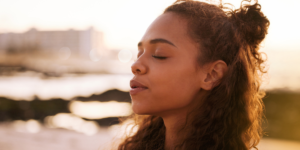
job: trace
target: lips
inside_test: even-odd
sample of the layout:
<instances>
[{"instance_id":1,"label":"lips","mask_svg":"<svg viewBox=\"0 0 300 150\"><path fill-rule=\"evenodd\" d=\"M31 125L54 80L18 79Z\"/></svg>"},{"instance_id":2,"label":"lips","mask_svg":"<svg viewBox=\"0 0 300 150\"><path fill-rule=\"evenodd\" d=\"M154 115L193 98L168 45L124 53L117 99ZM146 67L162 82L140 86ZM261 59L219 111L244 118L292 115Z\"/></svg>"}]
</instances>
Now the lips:
<instances>
[{"instance_id":1,"label":"lips","mask_svg":"<svg viewBox=\"0 0 300 150\"><path fill-rule=\"evenodd\" d=\"M143 91L149 88L147 87L135 80L131 80L130 83L131 90L130 91L130 95L134 95L138 94L138 93Z\"/></svg>"}]
</instances>

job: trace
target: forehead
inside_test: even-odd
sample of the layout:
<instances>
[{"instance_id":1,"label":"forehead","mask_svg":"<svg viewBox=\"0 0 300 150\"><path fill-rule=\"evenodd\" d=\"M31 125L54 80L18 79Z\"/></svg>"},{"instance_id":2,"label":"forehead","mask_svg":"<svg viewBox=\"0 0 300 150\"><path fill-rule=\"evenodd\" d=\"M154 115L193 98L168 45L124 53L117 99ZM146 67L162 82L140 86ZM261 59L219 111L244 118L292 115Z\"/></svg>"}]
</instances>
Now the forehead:
<instances>
[{"instance_id":1,"label":"forehead","mask_svg":"<svg viewBox=\"0 0 300 150\"><path fill-rule=\"evenodd\" d=\"M153 22L148 28L141 41L144 42L150 41L151 39L160 38L166 39L169 40L174 43L183 42L183 40L189 40L189 38L187 32L187 22L186 20L175 13L171 12L166 13L161 15L155 20Z\"/></svg>"}]
</instances>

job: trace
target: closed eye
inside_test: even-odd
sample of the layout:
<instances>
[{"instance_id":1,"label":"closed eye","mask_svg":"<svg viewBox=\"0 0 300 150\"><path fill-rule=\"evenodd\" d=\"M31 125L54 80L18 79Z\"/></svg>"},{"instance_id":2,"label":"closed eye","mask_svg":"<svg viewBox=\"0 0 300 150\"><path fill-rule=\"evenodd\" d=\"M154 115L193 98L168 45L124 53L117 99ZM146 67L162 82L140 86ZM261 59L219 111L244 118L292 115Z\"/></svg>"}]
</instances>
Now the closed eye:
<instances>
[{"instance_id":1,"label":"closed eye","mask_svg":"<svg viewBox=\"0 0 300 150\"><path fill-rule=\"evenodd\" d=\"M161 59L162 60L167 58L168 57L157 56L153 55L151 56L157 59Z\"/></svg>"}]
</instances>

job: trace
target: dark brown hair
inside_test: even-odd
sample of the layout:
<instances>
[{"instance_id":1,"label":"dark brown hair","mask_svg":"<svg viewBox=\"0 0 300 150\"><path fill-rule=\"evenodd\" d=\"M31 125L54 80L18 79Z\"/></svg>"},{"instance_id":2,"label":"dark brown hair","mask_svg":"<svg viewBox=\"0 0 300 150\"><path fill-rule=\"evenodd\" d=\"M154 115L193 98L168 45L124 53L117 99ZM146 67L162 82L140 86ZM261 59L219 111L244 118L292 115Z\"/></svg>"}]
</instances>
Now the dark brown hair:
<instances>
[{"instance_id":1,"label":"dark brown hair","mask_svg":"<svg viewBox=\"0 0 300 150\"><path fill-rule=\"evenodd\" d=\"M269 26L269 21L261 11L261 7L256 1L253 5L248 1L244 0L239 9L234 10L226 8L222 5L214 5L203 2L188 0L177 0L174 4L165 9L164 13L172 12L177 14L188 21L188 33L195 41L199 46L199 54L198 59L199 65L201 65L218 60L223 60L228 66L227 74L223 78L219 85L213 88L206 97L202 104L188 115L181 141L176 147L177 149L194 150L247 150L255 147L258 143L262 134L261 124L262 120L264 106L262 99L265 93L259 90L263 73L265 73L263 62L262 53L258 51L260 44L265 37ZM137 116L138 131L132 136L127 137L119 146L118 150L151 150L164 149L165 135L165 127L162 118L155 116Z\"/></svg>"}]
</instances>

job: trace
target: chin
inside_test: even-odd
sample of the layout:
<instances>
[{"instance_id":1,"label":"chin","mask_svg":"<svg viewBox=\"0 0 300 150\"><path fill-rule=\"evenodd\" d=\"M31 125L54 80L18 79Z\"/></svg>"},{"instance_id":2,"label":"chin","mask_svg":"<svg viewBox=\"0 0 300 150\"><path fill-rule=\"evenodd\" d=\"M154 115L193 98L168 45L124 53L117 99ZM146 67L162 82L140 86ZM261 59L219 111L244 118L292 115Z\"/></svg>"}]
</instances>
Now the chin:
<instances>
[{"instance_id":1,"label":"chin","mask_svg":"<svg viewBox=\"0 0 300 150\"><path fill-rule=\"evenodd\" d=\"M153 115L155 112L152 111L154 110L148 107L144 107L140 105L135 105L133 102L132 107L132 109L135 114L142 115Z\"/></svg>"},{"instance_id":2,"label":"chin","mask_svg":"<svg viewBox=\"0 0 300 150\"><path fill-rule=\"evenodd\" d=\"M134 105L132 105L132 109L135 114L142 115L147 115L147 111L145 111L145 109L138 107Z\"/></svg>"}]
</instances>

